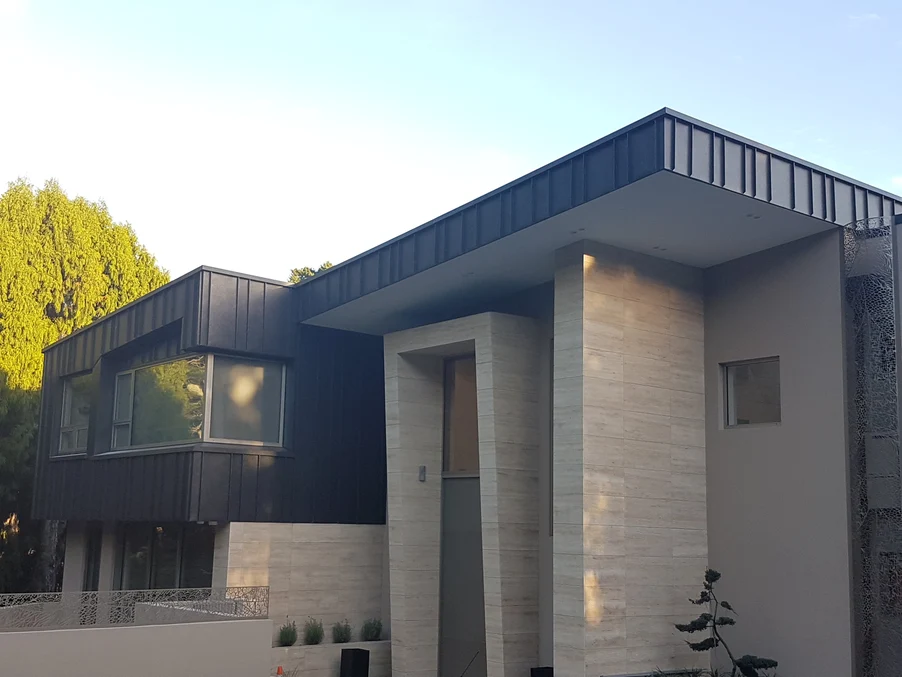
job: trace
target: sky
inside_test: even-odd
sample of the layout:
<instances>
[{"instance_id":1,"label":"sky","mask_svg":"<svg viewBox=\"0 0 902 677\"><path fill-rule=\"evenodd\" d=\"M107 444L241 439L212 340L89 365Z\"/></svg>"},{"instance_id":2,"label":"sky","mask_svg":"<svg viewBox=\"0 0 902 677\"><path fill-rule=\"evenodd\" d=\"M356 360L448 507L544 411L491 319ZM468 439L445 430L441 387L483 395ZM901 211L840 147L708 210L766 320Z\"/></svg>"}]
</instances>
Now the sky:
<instances>
[{"instance_id":1,"label":"sky","mask_svg":"<svg viewBox=\"0 0 902 677\"><path fill-rule=\"evenodd\" d=\"M0 0L0 189L21 176L37 187L53 177L69 195L104 201L116 221L131 223L140 240L175 277L203 264L284 280L292 267L343 261L665 106L900 195L902 189L902 1L839 2L835 0L532 1L244 1Z\"/></svg>"}]
</instances>

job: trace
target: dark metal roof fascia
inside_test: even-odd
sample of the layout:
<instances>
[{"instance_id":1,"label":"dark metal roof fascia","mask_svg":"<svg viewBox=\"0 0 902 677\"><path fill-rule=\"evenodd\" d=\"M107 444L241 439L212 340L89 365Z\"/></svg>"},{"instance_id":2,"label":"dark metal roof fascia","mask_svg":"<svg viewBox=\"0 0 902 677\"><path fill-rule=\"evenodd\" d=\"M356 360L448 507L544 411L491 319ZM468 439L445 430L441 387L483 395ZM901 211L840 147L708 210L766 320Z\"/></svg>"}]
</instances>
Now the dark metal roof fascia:
<instances>
[{"instance_id":1,"label":"dark metal roof fascia","mask_svg":"<svg viewBox=\"0 0 902 677\"><path fill-rule=\"evenodd\" d=\"M663 147L665 110L661 110L621 129L389 241L298 284L299 320L304 320L428 269L663 170Z\"/></svg>"},{"instance_id":2,"label":"dark metal roof fascia","mask_svg":"<svg viewBox=\"0 0 902 677\"><path fill-rule=\"evenodd\" d=\"M902 213L902 198L853 180L665 107L664 108L495 190L297 285L299 317L302 321L445 262L664 169L756 199L840 225L870 216Z\"/></svg>"},{"instance_id":3,"label":"dark metal roof fascia","mask_svg":"<svg viewBox=\"0 0 902 677\"><path fill-rule=\"evenodd\" d=\"M665 109L664 130L664 169L759 200L839 225L876 216L889 216L902 211L902 198L739 136L684 115Z\"/></svg>"}]
</instances>

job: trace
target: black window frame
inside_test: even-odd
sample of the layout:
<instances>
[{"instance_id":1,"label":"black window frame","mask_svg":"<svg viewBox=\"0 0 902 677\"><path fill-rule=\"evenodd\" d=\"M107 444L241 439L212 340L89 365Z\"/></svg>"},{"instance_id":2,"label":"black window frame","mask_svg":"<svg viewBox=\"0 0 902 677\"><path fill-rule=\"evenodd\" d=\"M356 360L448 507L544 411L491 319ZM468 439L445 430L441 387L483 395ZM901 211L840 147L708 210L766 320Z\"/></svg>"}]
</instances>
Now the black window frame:
<instances>
[{"instance_id":1,"label":"black window frame","mask_svg":"<svg viewBox=\"0 0 902 677\"><path fill-rule=\"evenodd\" d=\"M61 407L59 435L54 456L67 456L87 453L90 427L91 410L93 406L93 402L89 400L88 420L83 424L75 425L71 423L71 407L73 382L83 379L88 382L90 387L96 387L96 383L90 384L93 377L93 372L84 372L68 376L62 379ZM74 446L64 450L62 445L65 434L71 434ZM78 435L80 431L84 431L84 446L78 446Z\"/></svg>"},{"instance_id":2,"label":"black window frame","mask_svg":"<svg viewBox=\"0 0 902 677\"><path fill-rule=\"evenodd\" d=\"M200 586L200 590L212 587L212 573L213 553L215 549L215 535L214 526L207 524L183 523L153 523L142 522L120 524L117 535L116 548L115 589L124 590L183 589L181 585L185 577L184 559L185 545L186 538L190 538L194 529L204 528L210 530L211 543L210 558L210 585ZM178 538L176 554L176 579L174 588L153 587L154 573L156 542L154 535L155 529L162 528L167 529L175 529L178 533ZM126 547L126 531L130 528L146 529L148 548L148 564L143 588L128 588L124 587Z\"/></svg>"},{"instance_id":3,"label":"black window frame","mask_svg":"<svg viewBox=\"0 0 902 677\"><path fill-rule=\"evenodd\" d=\"M279 426L278 442L258 440L246 440L214 437L211 433L212 409L214 394L213 370L217 355L213 353L184 353L175 357L139 365L116 372L113 382L112 415L112 422L110 430L110 452L121 453L204 442L279 448L285 444L285 415L287 392L287 364L282 360L221 354L220 357L248 364L275 364L281 367ZM140 445L131 444L133 429L136 374L145 369L200 357L205 359L204 388L204 404L201 437L175 441L157 442ZM127 376L129 385L128 416L118 411L120 388L120 381ZM117 445L117 430L128 428L129 445Z\"/></svg>"}]
</instances>

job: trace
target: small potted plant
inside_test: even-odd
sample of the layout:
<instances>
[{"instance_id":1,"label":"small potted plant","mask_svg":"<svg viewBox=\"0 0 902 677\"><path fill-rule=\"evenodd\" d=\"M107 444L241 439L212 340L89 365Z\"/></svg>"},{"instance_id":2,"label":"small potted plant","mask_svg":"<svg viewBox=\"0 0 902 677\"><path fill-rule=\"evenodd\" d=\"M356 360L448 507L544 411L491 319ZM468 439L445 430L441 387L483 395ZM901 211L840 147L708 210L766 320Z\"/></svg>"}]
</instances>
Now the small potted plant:
<instances>
[{"instance_id":1,"label":"small potted plant","mask_svg":"<svg viewBox=\"0 0 902 677\"><path fill-rule=\"evenodd\" d=\"M322 643L324 635L323 625L322 621L309 617L304 626L304 645L317 645Z\"/></svg>"},{"instance_id":2,"label":"small potted plant","mask_svg":"<svg viewBox=\"0 0 902 677\"><path fill-rule=\"evenodd\" d=\"M381 639L382 631L382 621L376 618L369 618L363 624L361 630L361 637L362 641L377 641Z\"/></svg>"},{"instance_id":3,"label":"small potted plant","mask_svg":"<svg viewBox=\"0 0 902 677\"><path fill-rule=\"evenodd\" d=\"M296 624L294 621L286 621L286 623L282 624L279 629L277 639L278 646L283 647L291 646L295 644L298 638L298 634Z\"/></svg>"},{"instance_id":4,"label":"small potted plant","mask_svg":"<svg viewBox=\"0 0 902 677\"><path fill-rule=\"evenodd\" d=\"M343 621L337 622L332 626L332 635L334 643L348 643L351 641L352 633L352 629L347 618Z\"/></svg>"}]
</instances>

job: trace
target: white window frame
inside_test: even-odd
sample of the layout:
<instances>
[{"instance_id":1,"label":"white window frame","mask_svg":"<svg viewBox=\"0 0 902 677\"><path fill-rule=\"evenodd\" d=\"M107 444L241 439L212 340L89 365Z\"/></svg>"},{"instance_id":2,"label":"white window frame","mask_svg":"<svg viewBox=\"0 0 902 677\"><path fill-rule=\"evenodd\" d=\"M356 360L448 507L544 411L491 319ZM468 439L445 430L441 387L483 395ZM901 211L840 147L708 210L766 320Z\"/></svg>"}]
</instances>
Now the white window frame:
<instances>
[{"instance_id":1,"label":"white window frame","mask_svg":"<svg viewBox=\"0 0 902 677\"><path fill-rule=\"evenodd\" d=\"M72 396L71 383L73 379L88 375L87 373L68 377L63 380L63 392L61 418L60 432L57 450L57 455L63 456L87 453L88 442L87 442L89 423L82 425L73 425L66 420L71 418L71 406ZM84 430L85 434L85 447L74 446L63 451L62 442L64 433L74 433L74 444L77 445L77 438L79 430Z\"/></svg>"},{"instance_id":2,"label":"white window frame","mask_svg":"<svg viewBox=\"0 0 902 677\"><path fill-rule=\"evenodd\" d=\"M286 364L280 361L236 356L234 359L250 362L264 362L281 364L281 382L279 424L279 439L277 443L212 437L210 432L213 392L213 364L216 356L211 353L189 353L173 358L140 365L130 369L117 372L114 381L113 404L113 418L111 427L110 452L126 452L143 449L186 445L201 442L228 443L237 445L269 447L274 446L282 447L284 442L284 427L287 371ZM115 435L117 427L128 425L130 441L133 419L135 376L136 372L151 367L201 356L205 357L204 396L204 418L201 439L162 443L154 443L142 445L115 446ZM118 402L118 390L120 377L130 373L129 414L127 419L117 418L115 408Z\"/></svg>"},{"instance_id":3,"label":"white window frame","mask_svg":"<svg viewBox=\"0 0 902 677\"><path fill-rule=\"evenodd\" d=\"M782 422L782 370L779 355L731 362L721 364L721 368L723 384L723 425L725 429L737 429L767 426L779 426ZM734 392L733 368L756 364L770 363L775 362L778 367L778 375L777 386L780 397L780 403L779 407L780 421L765 421L754 423L734 423L736 416L735 408L736 400Z\"/></svg>"}]
</instances>

